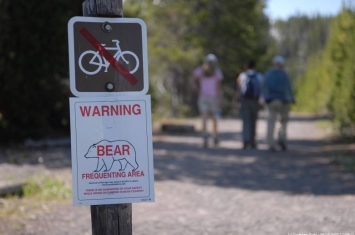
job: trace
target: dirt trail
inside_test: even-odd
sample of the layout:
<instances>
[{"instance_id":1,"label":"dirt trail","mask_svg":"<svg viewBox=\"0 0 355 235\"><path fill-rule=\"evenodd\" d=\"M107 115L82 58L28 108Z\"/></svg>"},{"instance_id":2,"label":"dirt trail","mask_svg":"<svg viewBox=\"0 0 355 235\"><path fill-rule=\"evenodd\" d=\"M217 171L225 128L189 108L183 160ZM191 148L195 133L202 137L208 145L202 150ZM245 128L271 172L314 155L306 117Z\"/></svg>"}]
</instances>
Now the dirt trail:
<instances>
[{"instance_id":1,"label":"dirt trail","mask_svg":"<svg viewBox=\"0 0 355 235\"><path fill-rule=\"evenodd\" d=\"M140 235L223 234L240 234L247 235L264 234L277 235L297 233L355 233L355 206L355 186L354 175L340 172L335 165L330 164L331 160L348 149L354 150L354 145L336 144L326 140L327 131L317 127L316 119L309 117L293 117L289 127L290 151L273 153L269 152L263 140L265 133L265 120L261 119L258 126L259 150L241 150L240 120L222 120L220 124L221 142L219 146L206 149L201 148L203 140L197 135L154 135L154 154L156 203L138 203L133 205L133 224L134 234ZM7 219L0 216L0 235L91 235L90 212L87 206L73 207L69 201L59 205L52 203L46 206L50 209L37 212L19 219ZM33 171L44 170L70 176L70 148L58 148L34 152L30 154L39 154L44 160L44 164L20 165L8 164L3 162L0 166L1 178L8 177L16 171Z\"/></svg>"}]
</instances>

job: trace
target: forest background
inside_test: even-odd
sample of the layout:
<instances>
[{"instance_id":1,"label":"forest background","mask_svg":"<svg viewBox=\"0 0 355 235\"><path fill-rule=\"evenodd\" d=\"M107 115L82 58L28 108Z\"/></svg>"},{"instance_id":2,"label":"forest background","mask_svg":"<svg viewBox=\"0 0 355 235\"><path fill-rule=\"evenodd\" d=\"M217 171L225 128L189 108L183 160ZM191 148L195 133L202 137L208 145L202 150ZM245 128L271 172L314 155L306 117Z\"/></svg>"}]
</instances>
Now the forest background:
<instances>
[{"instance_id":1,"label":"forest background","mask_svg":"<svg viewBox=\"0 0 355 235\"><path fill-rule=\"evenodd\" d=\"M335 17L318 15L310 16L298 14L284 20L271 20L264 12L267 0L227 0L223 1L203 0L190 1L156 0L127 0L124 4L124 17L140 17L146 22L148 30L148 44L150 87L153 103L153 116L158 117L189 117L198 115L196 104L197 95L189 86L189 78L193 69L201 64L206 53L214 53L217 57L225 78L223 82L223 115L236 117L237 112L235 96L236 90L236 77L244 68L245 62L251 59L257 60L257 69L264 73L271 65L272 57L277 54L282 55L286 58L286 69L290 74L296 93L296 103L293 107L293 111L325 114L331 117L336 128L341 133L348 136L354 136L355 130L355 53L355 4L350 0L344 2L342 11ZM82 0L63 1L59 0L43 1L0 0L0 143L14 143L28 139L51 138L69 134L69 114L68 99L71 95L68 86L69 66L68 59L67 22L71 17L82 15Z\"/></svg>"}]
</instances>

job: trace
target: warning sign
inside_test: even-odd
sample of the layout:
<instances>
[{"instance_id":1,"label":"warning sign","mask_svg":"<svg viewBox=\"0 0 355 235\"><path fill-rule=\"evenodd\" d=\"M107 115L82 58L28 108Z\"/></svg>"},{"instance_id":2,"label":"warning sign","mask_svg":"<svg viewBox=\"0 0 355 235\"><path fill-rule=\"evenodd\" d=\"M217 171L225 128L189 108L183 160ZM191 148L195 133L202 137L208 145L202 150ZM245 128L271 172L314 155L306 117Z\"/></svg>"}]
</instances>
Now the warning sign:
<instances>
[{"instance_id":1,"label":"warning sign","mask_svg":"<svg viewBox=\"0 0 355 235\"><path fill-rule=\"evenodd\" d=\"M99 96L113 96L122 94L126 95L131 93L146 94L149 86L148 79L147 38L146 25L141 19L129 18L112 18L90 17L73 17L68 24L69 55L70 67L70 87L73 94L78 97Z\"/></svg>"},{"instance_id":2,"label":"warning sign","mask_svg":"<svg viewBox=\"0 0 355 235\"><path fill-rule=\"evenodd\" d=\"M155 200L154 193L154 180L151 123L150 96L140 95L136 96L114 97L70 98L72 157L73 185L73 197L74 205L87 205L116 204L138 202L151 202Z\"/></svg>"}]
</instances>

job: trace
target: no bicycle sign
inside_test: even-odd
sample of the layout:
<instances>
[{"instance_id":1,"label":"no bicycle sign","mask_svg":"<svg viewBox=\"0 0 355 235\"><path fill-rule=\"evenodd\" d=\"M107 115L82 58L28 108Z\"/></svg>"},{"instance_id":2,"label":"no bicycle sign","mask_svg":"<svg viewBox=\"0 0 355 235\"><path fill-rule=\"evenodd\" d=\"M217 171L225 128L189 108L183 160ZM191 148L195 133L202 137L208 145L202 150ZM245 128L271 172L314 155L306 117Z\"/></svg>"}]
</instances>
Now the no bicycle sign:
<instances>
[{"instance_id":1,"label":"no bicycle sign","mask_svg":"<svg viewBox=\"0 0 355 235\"><path fill-rule=\"evenodd\" d=\"M148 79L147 33L146 26L142 19L130 18L73 17L68 24L69 59L70 69L70 88L73 94L78 97L108 96L112 96L132 94L146 94L149 86Z\"/></svg>"},{"instance_id":2,"label":"no bicycle sign","mask_svg":"<svg viewBox=\"0 0 355 235\"><path fill-rule=\"evenodd\" d=\"M152 142L151 111L150 96L144 95L135 96L70 98L72 162L73 182L73 195L74 205L84 205L117 204L137 202L151 202L155 200L154 193L154 176Z\"/></svg>"}]
</instances>

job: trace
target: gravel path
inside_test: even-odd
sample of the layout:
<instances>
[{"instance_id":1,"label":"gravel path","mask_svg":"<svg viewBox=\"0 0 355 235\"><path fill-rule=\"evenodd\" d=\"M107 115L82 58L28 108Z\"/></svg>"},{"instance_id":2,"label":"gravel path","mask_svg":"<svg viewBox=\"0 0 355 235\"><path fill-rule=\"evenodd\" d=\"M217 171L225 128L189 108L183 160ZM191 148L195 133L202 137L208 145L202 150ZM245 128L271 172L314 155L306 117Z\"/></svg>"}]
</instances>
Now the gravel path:
<instances>
[{"instance_id":1,"label":"gravel path","mask_svg":"<svg viewBox=\"0 0 355 235\"><path fill-rule=\"evenodd\" d=\"M330 160L347 150L354 150L354 145L346 144L337 144L326 141L324 137L329 133L325 130L318 128L314 119L306 117L293 117L289 127L290 150L286 152L269 153L262 138L265 134L265 120L260 120L258 132L260 145L258 150L241 150L240 120L222 120L220 124L221 142L219 146L206 149L201 148L201 139L196 135L154 135L155 184L156 196L156 203L138 203L133 205L133 232L138 235L227 234L240 235L254 235L259 234L286 235L294 233L355 233L355 186L354 175L340 172L335 165L330 164ZM0 216L0 235L91 235L90 211L88 206L72 207L70 201L60 202L50 202L46 204L45 209L34 212L24 210L27 216L17 218ZM9 164L4 161L0 164L1 180L13 178L13 174L23 178L22 174L44 171L48 171L65 177L70 184L70 148L56 148L38 151L1 152L6 160L11 156L29 154L33 162L29 164ZM40 157L44 158L42 164L35 163ZM7 199L0 201L0 211L2 203Z\"/></svg>"}]
</instances>

